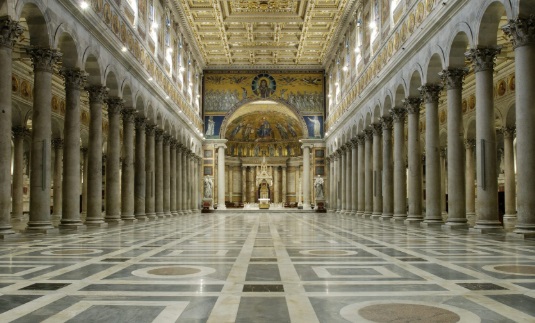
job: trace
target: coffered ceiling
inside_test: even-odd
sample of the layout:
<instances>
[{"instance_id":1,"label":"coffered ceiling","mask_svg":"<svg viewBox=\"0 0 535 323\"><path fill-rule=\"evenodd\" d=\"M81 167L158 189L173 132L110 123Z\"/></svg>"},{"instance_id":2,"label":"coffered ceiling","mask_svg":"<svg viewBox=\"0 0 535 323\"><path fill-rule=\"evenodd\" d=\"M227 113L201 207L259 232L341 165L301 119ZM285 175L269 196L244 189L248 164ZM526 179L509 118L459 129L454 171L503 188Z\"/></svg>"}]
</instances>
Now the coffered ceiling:
<instances>
[{"instance_id":1,"label":"coffered ceiling","mask_svg":"<svg viewBox=\"0 0 535 323\"><path fill-rule=\"evenodd\" d=\"M173 0L182 17L187 21L189 36L197 41L195 45L203 57L205 68L231 68L235 67L252 68L317 68L322 66L337 40L342 26L351 15L358 0Z\"/></svg>"}]
</instances>

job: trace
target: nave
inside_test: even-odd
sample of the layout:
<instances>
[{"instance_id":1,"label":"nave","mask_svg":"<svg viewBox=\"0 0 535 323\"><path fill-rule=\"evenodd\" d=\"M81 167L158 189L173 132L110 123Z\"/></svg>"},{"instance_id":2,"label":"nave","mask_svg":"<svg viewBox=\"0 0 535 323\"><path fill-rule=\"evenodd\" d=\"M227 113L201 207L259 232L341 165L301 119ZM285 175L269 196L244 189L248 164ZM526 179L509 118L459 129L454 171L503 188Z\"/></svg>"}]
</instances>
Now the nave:
<instances>
[{"instance_id":1,"label":"nave","mask_svg":"<svg viewBox=\"0 0 535 323\"><path fill-rule=\"evenodd\" d=\"M13 236L0 244L0 321L5 322L294 322L401 322L533 322L535 318L535 241L513 239L502 234L476 235L464 230L448 232L333 213L322 215L307 212L269 213L250 214L227 211L208 215L193 214L106 228L93 228L69 234L58 232Z\"/></svg>"}]
</instances>

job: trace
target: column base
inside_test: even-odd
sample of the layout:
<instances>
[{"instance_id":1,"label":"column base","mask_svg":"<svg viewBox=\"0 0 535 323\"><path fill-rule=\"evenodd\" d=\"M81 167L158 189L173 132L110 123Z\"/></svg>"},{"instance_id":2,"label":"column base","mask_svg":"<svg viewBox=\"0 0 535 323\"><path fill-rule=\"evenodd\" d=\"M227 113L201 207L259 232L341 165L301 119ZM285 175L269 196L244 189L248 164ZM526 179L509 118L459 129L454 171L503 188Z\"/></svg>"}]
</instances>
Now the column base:
<instances>
[{"instance_id":1,"label":"column base","mask_svg":"<svg viewBox=\"0 0 535 323\"><path fill-rule=\"evenodd\" d=\"M376 212L378 213L374 213L371 215L371 219L374 220L380 220L382 216L382 213L380 213Z\"/></svg>"},{"instance_id":2,"label":"column base","mask_svg":"<svg viewBox=\"0 0 535 323\"><path fill-rule=\"evenodd\" d=\"M12 233L8 233L4 232L0 233L0 240L7 240L20 238L22 235L20 233L16 233L13 231Z\"/></svg>"},{"instance_id":3,"label":"column base","mask_svg":"<svg viewBox=\"0 0 535 323\"><path fill-rule=\"evenodd\" d=\"M470 233L484 234L489 233L503 233L504 231L503 227L499 221L479 221L481 222L476 222L476 225L472 228L468 229Z\"/></svg>"},{"instance_id":4,"label":"column base","mask_svg":"<svg viewBox=\"0 0 535 323\"><path fill-rule=\"evenodd\" d=\"M94 220L89 220L88 222L87 218L85 223L84 223L87 227L98 228L104 228L108 227L108 223L104 222L102 219Z\"/></svg>"},{"instance_id":5,"label":"column base","mask_svg":"<svg viewBox=\"0 0 535 323\"><path fill-rule=\"evenodd\" d=\"M513 233L508 233L506 234L507 238L517 239L521 240L530 239L535 239L535 232L511 232Z\"/></svg>"},{"instance_id":6,"label":"column base","mask_svg":"<svg viewBox=\"0 0 535 323\"><path fill-rule=\"evenodd\" d=\"M68 219L62 219L58 227L61 230L78 230L85 229L85 227L81 220L77 219L70 220Z\"/></svg>"},{"instance_id":7,"label":"column base","mask_svg":"<svg viewBox=\"0 0 535 323\"><path fill-rule=\"evenodd\" d=\"M13 228L10 226L6 226L2 228L0 228L0 236L7 236L15 234L15 231L11 229Z\"/></svg>"},{"instance_id":8,"label":"column base","mask_svg":"<svg viewBox=\"0 0 535 323\"><path fill-rule=\"evenodd\" d=\"M132 224L137 222L137 219L132 215L128 215L130 216L122 216L121 219L124 223L131 224Z\"/></svg>"},{"instance_id":9,"label":"column base","mask_svg":"<svg viewBox=\"0 0 535 323\"><path fill-rule=\"evenodd\" d=\"M393 214L389 213L383 213L381 216L381 221L389 221L393 218Z\"/></svg>"},{"instance_id":10,"label":"column base","mask_svg":"<svg viewBox=\"0 0 535 323\"><path fill-rule=\"evenodd\" d=\"M158 212L155 213L157 214L155 214L157 218L165 218L166 216L164 212L162 211Z\"/></svg>"},{"instance_id":11,"label":"column base","mask_svg":"<svg viewBox=\"0 0 535 323\"><path fill-rule=\"evenodd\" d=\"M391 222L398 223L398 222L400 223L404 222L407 218L407 214L403 213L404 214L394 214L392 218L391 217Z\"/></svg>"},{"instance_id":12,"label":"column base","mask_svg":"<svg viewBox=\"0 0 535 323\"><path fill-rule=\"evenodd\" d=\"M370 212L366 212L361 216L364 218L370 218L372 215L372 213Z\"/></svg>"},{"instance_id":13,"label":"column base","mask_svg":"<svg viewBox=\"0 0 535 323\"><path fill-rule=\"evenodd\" d=\"M173 217L176 216L180 215L179 214L178 211L172 211L171 213Z\"/></svg>"},{"instance_id":14,"label":"column base","mask_svg":"<svg viewBox=\"0 0 535 323\"><path fill-rule=\"evenodd\" d=\"M468 223L454 222L448 222L441 226L441 227L443 231L465 230L468 230L469 228L469 227Z\"/></svg>"},{"instance_id":15,"label":"column base","mask_svg":"<svg viewBox=\"0 0 535 323\"><path fill-rule=\"evenodd\" d=\"M224 204L220 205L218 203L217 208L219 210L226 210L226 206Z\"/></svg>"},{"instance_id":16,"label":"column base","mask_svg":"<svg viewBox=\"0 0 535 323\"><path fill-rule=\"evenodd\" d=\"M439 220L424 220L421 224L420 222L420 227L425 228L441 228L444 224L445 223Z\"/></svg>"},{"instance_id":17,"label":"column base","mask_svg":"<svg viewBox=\"0 0 535 323\"><path fill-rule=\"evenodd\" d=\"M157 219L156 213L148 213L144 215L149 219L147 220L153 220Z\"/></svg>"},{"instance_id":18,"label":"column base","mask_svg":"<svg viewBox=\"0 0 535 323\"><path fill-rule=\"evenodd\" d=\"M148 217L144 215L136 215L135 218L138 222L144 222L149 221Z\"/></svg>"},{"instance_id":19,"label":"column base","mask_svg":"<svg viewBox=\"0 0 535 323\"><path fill-rule=\"evenodd\" d=\"M535 224L517 224L514 229L513 233L518 234L527 234L527 235L535 233Z\"/></svg>"},{"instance_id":20,"label":"column base","mask_svg":"<svg viewBox=\"0 0 535 323\"><path fill-rule=\"evenodd\" d=\"M50 221L30 221L28 223L25 231L29 233L44 233L44 234L52 232L57 232L57 230L52 224Z\"/></svg>"},{"instance_id":21,"label":"column base","mask_svg":"<svg viewBox=\"0 0 535 323\"><path fill-rule=\"evenodd\" d=\"M114 217L106 218L105 216L104 221L107 223L111 225L118 225L122 224L123 221L122 220L120 217Z\"/></svg>"},{"instance_id":22,"label":"column base","mask_svg":"<svg viewBox=\"0 0 535 323\"><path fill-rule=\"evenodd\" d=\"M423 222L423 218L421 217L413 216L409 216L402 222L406 225L411 226L421 226L419 225Z\"/></svg>"},{"instance_id":23,"label":"column base","mask_svg":"<svg viewBox=\"0 0 535 323\"><path fill-rule=\"evenodd\" d=\"M503 222L504 228L508 231L513 231L517 224L517 219L516 214L510 215L505 214L503 218Z\"/></svg>"},{"instance_id":24,"label":"column base","mask_svg":"<svg viewBox=\"0 0 535 323\"><path fill-rule=\"evenodd\" d=\"M467 220L469 224L469 225L474 226L476 221L476 214L473 212L467 212L466 215Z\"/></svg>"}]
</instances>

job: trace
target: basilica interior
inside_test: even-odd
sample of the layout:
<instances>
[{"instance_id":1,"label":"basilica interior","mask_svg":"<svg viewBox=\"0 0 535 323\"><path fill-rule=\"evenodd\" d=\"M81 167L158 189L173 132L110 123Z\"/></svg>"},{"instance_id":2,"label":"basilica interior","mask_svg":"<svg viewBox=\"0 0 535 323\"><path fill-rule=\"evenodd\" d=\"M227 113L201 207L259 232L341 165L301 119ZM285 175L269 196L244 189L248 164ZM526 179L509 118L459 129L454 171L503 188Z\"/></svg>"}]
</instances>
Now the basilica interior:
<instances>
[{"instance_id":1,"label":"basilica interior","mask_svg":"<svg viewBox=\"0 0 535 323\"><path fill-rule=\"evenodd\" d=\"M0 321L5 322L405 322L535 322L535 0L0 0Z\"/></svg>"}]
</instances>

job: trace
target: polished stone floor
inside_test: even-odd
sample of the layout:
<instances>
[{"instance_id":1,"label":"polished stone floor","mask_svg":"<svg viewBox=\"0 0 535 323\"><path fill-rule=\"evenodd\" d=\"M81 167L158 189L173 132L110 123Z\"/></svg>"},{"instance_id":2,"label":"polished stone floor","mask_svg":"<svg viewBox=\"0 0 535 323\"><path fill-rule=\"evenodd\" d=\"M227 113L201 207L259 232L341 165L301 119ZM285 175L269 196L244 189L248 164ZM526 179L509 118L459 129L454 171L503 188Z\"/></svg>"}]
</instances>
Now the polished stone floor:
<instances>
[{"instance_id":1,"label":"polished stone floor","mask_svg":"<svg viewBox=\"0 0 535 323\"><path fill-rule=\"evenodd\" d=\"M226 213L204 215L196 214L75 233L50 233L46 235L23 235L0 242L0 322L245 322L250 323L315 322L535 322L535 241L513 240L502 235L480 235L463 232L446 233L438 230L414 228L338 214L290 213Z\"/></svg>"}]
</instances>

